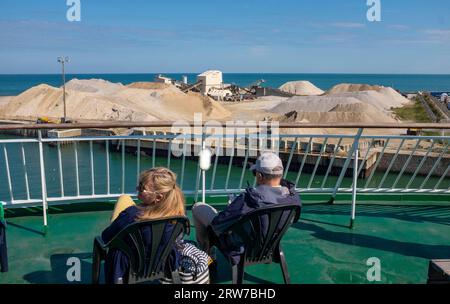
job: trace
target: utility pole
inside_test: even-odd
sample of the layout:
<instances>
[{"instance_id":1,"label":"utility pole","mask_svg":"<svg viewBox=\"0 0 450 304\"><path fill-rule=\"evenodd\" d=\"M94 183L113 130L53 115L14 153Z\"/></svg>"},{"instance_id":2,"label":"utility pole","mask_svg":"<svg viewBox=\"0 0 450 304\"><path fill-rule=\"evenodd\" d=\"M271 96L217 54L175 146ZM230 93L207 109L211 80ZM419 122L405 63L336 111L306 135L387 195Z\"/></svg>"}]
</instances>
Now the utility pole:
<instances>
[{"instance_id":1,"label":"utility pole","mask_svg":"<svg viewBox=\"0 0 450 304\"><path fill-rule=\"evenodd\" d=\"M64 110L63 123L66 123L67 119L66 106L66 102L65 83L65 63L68 63L70 58L61 56L57 58L57 61L62 64L62 72L63 90L63 106Z\"/></svg>"}]
</instances>

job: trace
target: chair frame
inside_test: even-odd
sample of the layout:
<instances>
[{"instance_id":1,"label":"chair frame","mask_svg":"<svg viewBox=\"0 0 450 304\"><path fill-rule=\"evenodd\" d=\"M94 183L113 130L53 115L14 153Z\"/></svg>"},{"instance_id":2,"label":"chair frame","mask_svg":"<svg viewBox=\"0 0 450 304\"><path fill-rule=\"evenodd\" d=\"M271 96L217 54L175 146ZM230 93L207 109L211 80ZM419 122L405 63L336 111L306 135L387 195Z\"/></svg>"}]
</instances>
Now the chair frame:
<instances>
[{"instance_id":1,"label":"chair frame","mask_svg":"<svg viewBox=\"0 0 450 304\"><path fill-rule=\"evenodd\" d=\"M232 280L233 284L242 284L244 278L245 266L260 264L269 264L273 262L280 264L285 285L291 282L284 251L280 244L281 239L292 224L297 222L300 216L301 206L290 204L277 204L277 205L256 209L242 216L238 221L233 224L225 231L221 234L235 234L239 235L245 244L243 253L241 254L239 263L235 265L229 260L232 270ZM262 247L261 244L261 238L254 235L261 232L259 225L254 225L254 221L267 214L269 224L267 234L264 238ZM220 251L224 251L220 248L219 237L221 236L215 234L211 226L208 229L211 245L218 247ZM278 230L282 217L287 212L286 222ZM248 223L252 229L251 236L243 229Z\"/></svg>"},{"instance_id":2,"label":"chair frame","mask_svg":"<svg viewBox=\"0 0 450 304\"><path fill-rule=\"evenodd\" d=\"M94 238L93 248L92 281L93 284L99 284L100 278L101 262L106 259L109 250L121 250L129 259L130 268L127 277L122 279L124 284L132 284L152 281L166 277L164 266L170 253L170 250L180 235L189 235L190 231L190 227L189 218L182 216L177 216L153 220L139 221L129 225L116 234L110 242L104 243L100 235ZM146 254L142 236L141 227L152 226L152 236L151 255ZM166 225L170 223L174 224L174 228L166 245L156 261L156 254L160 247ZM179 276L178 269L171 271L172 279L175 284L181 283ZM124 241L127 236L132 240L132 247ZM154 243L155 238L160 240Z\"/></svg>"}]
</instances>

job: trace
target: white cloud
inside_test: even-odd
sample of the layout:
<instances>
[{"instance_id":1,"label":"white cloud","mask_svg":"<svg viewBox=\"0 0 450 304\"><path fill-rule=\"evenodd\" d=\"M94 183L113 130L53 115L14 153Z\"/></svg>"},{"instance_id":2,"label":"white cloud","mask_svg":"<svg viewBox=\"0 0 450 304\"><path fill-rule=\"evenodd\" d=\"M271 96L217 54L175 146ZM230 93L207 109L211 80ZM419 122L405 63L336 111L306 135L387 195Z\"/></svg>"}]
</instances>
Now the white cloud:
<instances>
[{"instance_id":1,"label":"white cloud","mask_svg":"<svg viewBox=\"0 0 450 304\"><path fill-rule=\"evenodd\" d=\"M398 24L391 24L393 25L388 25L388 27L389 29L398 30L402 31L410 29L410 27L406 25Z\"/></svg>"},{"instance_id":2,"label":"white cloud","mask_svg":"<svg viewBox=\"0 0 450 304\"><path fill-rule=\"evenodd\" d=\"M330 43L348 43L356 40L357 38L357 36L356 35L348 34L336 34L332 35L321 35L317 37L317 41L321 42Z\"/></svg>"},{"instance_id":3,"label":"white cloud","mask_svg":"<svg viewBox=\"0 0 450 304\"><path fill-rule=\"evenodd\" d=\"M338 22L330 24L332 27L343 28L351 29L362 28L366 27L367 26L363 23L345 22Z\"/></svg>"},{"instance_id":4,"label":"white cloud","mask_svg":"<svg viewBox=\"0 0 450 304\"><path fill-rule=\"evenodd\" d=\"M443 29L431 29L427 30L424 30L423 32L429 35L438 36L445 36L450 37L450 28L449 30Z\"/></svg>"},{"instance_id":5,"label":"white cloud","mask_svg":"<svg viewBox=\"0 0 450 304\"><path fill-rule=\"evenodd\" d=\"M261 45L254 45L256 46L252 46L248 47L249 54L253 56L263 57L267 55L269 52L269 48L265 46Z\"/></svg>"},{"instance_id":6,"label":"white cloud","mask_svg":"<svg viewBox=\"0 0 450 304\"><path fill-rule=\"evenodd\" d=\"M427 35L428 39L435 41L446 42L450 42L450 29L430 29L426 30L421 31L426 35Z\"/></svg>"}]
</instances>

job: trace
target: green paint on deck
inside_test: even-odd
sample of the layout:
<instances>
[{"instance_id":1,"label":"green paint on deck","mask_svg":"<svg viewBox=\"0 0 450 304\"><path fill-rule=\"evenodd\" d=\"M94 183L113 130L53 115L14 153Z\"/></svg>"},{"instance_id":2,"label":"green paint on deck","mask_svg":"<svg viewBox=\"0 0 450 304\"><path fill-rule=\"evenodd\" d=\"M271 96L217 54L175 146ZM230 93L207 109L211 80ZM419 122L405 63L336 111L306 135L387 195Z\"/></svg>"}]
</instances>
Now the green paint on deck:
<instances>
[{"instance_id":1,"label":"green paint on deck","mask_svg":"<svg viewBox=\"0 0 450 304\"><path fill-rule=\"evenodd\" d=\"M293 283L367 283L366 274L369 267L365 262L371 257L378 257L381 262L381 283L426 283L429 259L450 259L450 206L440 203L422 206L415 203L398 205L398 201L379 204L368 202L357 204L357 225L349 229L351 207L348 201L338 201L332 205L325 204L325 200L305 202L301 220L290 229L282 241ZM61 206L56 210L49 210L47 235L43 233L42 216L34 214L26 216L20 208L15 210L20 216L7 217L8 224L7 233L10 272L0 274L0 283L69 283L66 278L66 273L69 268L66 264L68 257L78 257L81 261L81 275L82 283L90 283L91 269L91 255L93 239L107 226L111 208L109 204L81 204ZM281 271L278 264L251 266L246 269L246 283L282 283ZM231 279L231 271L223 257L219 255L219 269L212 279L217 283L229 283ZM223 198L216 198L217 207L223 206ZM195 229L191 229L190 239L195 239Z\"/></svg>"}]
</instances>

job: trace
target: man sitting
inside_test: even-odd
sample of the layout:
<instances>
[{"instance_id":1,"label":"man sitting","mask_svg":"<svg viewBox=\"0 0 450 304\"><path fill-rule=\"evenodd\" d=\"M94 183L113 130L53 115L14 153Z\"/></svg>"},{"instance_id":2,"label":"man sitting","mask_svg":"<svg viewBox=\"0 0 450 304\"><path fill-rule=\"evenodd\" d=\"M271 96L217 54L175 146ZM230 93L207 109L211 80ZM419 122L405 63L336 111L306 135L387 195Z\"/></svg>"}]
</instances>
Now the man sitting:
<instances>
[{"instance_id":1,"label":"man sitting","mask_svg":"<svg viewBox=\"0 0 450 304\"><path fill-rule=\"evenodd\" d=\"M230 258L231 262L235 264L239 263L239 257L243 249L239 240L230 235L222 235L226 230L243 216L253 210L277 204L295 204L301 206L300 196L296 193L294 184L282 179L283 173L283 165L281 160L275 153L267 152L261 155L256 162L250 169L253 173L256 179L256 188L248 187L245 192L236 197L223 211L219 212L211 206L203 202L196 203L193 207L192 211L196 232L197 241L201 249L210 253L210 241L208 231L208 226L211 226L215 235L219 236L218 241L222 251Z\"/></svg>"}]
</instances>

